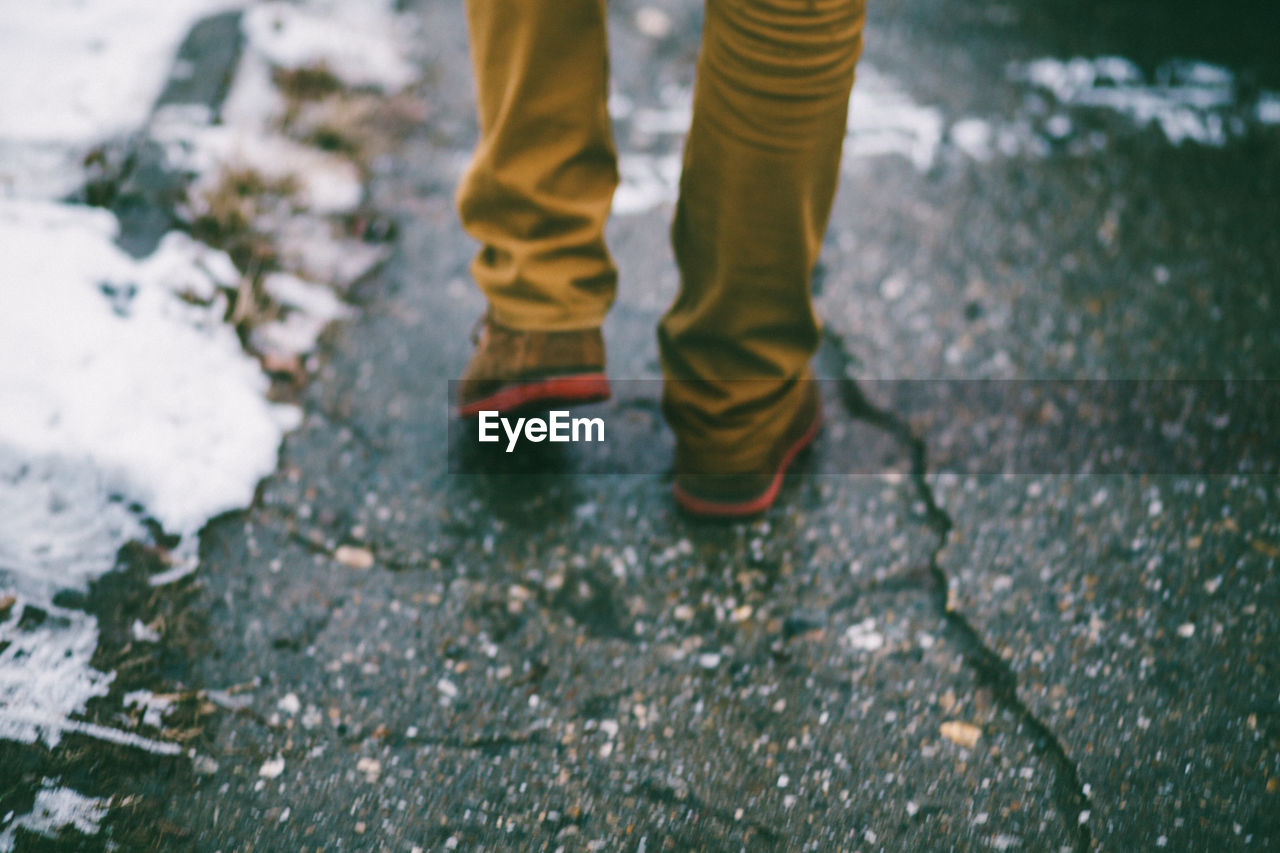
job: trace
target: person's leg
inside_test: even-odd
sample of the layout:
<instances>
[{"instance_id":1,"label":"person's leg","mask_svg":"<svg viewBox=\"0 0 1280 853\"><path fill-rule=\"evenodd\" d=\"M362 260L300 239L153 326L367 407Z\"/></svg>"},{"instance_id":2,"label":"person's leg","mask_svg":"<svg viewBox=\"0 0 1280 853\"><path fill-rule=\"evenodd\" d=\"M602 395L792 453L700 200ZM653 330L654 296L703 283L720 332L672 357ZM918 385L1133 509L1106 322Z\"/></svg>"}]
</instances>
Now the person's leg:
<instances>
[{"instance_id":1,"label":"person's leg","mask_svg":"<svg viewBox=\"0 0 1280 853\"><path fill-rule=\"evenodd\" d=\"M681 191L671 235L682 279L681 292L660 323L659 341L666 384L663 408L677 436L677 472L742 473L776 465L778 443L808 430L794 421L817 417L807 380L809 362L819 343L819 328L811 306L809 280L820 249L836 187L854 67L860 53L864 8L863 0L708 0L695 89L693 123L685 148Z\"/></svg>"},{"instance_id":2,"label":"person's leg","mask_svg":"<svg viewBox=\"0 0 1280 853\"><path fill-rule=\"evenodd\" d=\"M619 176L607 107L608 71L604 0L466 0L477 93L480 139L456 197L463 227L482 244L470 270L489 303L477 348L458 387L458 415L471 416L482 410L510 411L528 405L596 400L608 396L603 340L599 328L614 297L617 274L604 242L604 229Z\"/></svg>"}]
</instances>

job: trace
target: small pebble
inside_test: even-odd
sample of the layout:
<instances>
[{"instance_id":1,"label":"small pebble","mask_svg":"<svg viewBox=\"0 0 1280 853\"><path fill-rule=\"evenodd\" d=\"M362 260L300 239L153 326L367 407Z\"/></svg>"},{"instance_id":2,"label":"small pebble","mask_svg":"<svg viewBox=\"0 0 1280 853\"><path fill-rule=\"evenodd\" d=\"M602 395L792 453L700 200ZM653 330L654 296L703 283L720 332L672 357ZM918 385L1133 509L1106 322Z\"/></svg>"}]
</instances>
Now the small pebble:
<instances>
[{"instance_id":1,"label":"small pebble","mask_svg":"<svg viewBox=\"0 0 1280 853\"><path fill-rule=\"evenodd\" d=\"M660 39L667 37L672 32L672 23L670 17L662 10L655 7L642 7L636 12L635 19L636 28L643 34L651 38Z\"/></svg>"},{"instance_id":2,"label":"small pebble","mask_svg":"<svg viewBox=\"0 0 1280 853\"><path fill-rule=\"evenodd\" d=\"M361 570L366 570L374 566L374 556L372 552L365 548L347 545L339 546L332 555L336 561L350 568Z\"/></svg>"},{"instance_id":3,"label":"small pebble","mask_svg":"<svg viewBox=\"0 0 1280 853\"><path fill-rule=\"evenodd\" d=\"M967 749L973 749L976 745L982 730L977 726L963 721L948 721L941 724L940 733L949 740Z\"/></svg>"}]
</instances>

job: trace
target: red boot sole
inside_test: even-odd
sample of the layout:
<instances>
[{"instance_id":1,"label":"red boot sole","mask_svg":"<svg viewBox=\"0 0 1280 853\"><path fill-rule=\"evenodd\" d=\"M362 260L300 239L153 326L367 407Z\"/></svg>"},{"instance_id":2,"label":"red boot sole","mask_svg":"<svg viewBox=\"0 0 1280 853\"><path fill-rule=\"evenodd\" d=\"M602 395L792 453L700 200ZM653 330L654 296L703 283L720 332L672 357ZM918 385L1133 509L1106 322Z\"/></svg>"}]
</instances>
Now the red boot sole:
<instances>
[{"instance_id":1,"label":"red boot sole","mask_svg":"<svg viewBox=\"0 0 1280 853\"><path fill-rule=\"evenodd\" d=\"M709 519L736 519L759 515L769 509L776 500L786 473L795 458L814 441L820 431L822 419L819 413L804 434L787 449L768 487L758 495L739 501L714 501L697 497L680 488L678 483L673 484L673 495L679 507L690 514Z\"/></svg>"},{"instance_id":2,"label":"red boot sole","mask_svg":"<svg viewBox=\"0 0 1280 853\"><path fill-rule=\"evenodd\" d=\"M495 411L504 414L536 405L543 406L559 404L581 404L607 400L611 394L607 376L603 373L587 373L541 379L505 386L489 396L457 407L456 416L460 418L476 417L481 411Z\"/></svg>"}]
</instances>

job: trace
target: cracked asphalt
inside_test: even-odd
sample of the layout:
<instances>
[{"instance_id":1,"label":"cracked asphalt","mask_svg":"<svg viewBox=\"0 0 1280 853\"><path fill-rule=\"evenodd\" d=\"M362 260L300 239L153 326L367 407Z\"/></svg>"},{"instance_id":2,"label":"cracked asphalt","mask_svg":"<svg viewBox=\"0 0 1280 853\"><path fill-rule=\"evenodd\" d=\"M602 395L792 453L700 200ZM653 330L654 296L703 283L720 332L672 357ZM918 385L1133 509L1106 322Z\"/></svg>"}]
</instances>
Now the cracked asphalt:
<instances>
[{"instance_id":1,"label":"cracked asphalt","mask_svg":"<svg viewBox=\"0 0 1280 853\"><path fill-rule=\"evenodd\" d=\"M773 511L754 524L700 525L674 513L664 472L671 444L657 408L655 321L677 288L666 239L669 208L613 219L609 234L623 280L605 332L620 394L601 408L626 475L603 476L571 454L559 461L579 475L450 472L447 381L461 372L482 302L465 275L473 247L457 225L451 193L474 133L465 35L459 4L421 0L429 119L374 176L371 202L399 225L396 257L354 293L361 315L327 332L316 377L302 395L306 414L252 508L213 521L202 535L200 572L181 592L198 622L184 663L168 660L170 678L220 697L191 744L195 760L135 772L160 813L156 846L214 851L480 849L613 850L1243 850L1280 848L1280 482L1273 473L1124 475L1002 469L996 439L965 469L937 461L958 423L922 400L875 400L858 378L1275 378L1279 372L1280 152L1274 128L1218 149L1170 145L1154 131L1115 128L1102 151L981 161L945 158L923 173L901 158L858 159L846 164L819 277L826 332L818 362L830 424ZM872 4L865 62L903 81L913 98L956 114L997 112L1023 97L1004 73L1008 62L1111 51L1146 60L1201 54L1277 86L1275 59L1240 10L1227 23L1178 25L1140 3L1082 4L1071 16L1026 2L994 6L902 0ZM638 105L657 104L663 85L691 80L699 3L663 0L676 33L656 42L636 29L637 1L611 3L614 88Z\"/></svg>"}]
</instances>

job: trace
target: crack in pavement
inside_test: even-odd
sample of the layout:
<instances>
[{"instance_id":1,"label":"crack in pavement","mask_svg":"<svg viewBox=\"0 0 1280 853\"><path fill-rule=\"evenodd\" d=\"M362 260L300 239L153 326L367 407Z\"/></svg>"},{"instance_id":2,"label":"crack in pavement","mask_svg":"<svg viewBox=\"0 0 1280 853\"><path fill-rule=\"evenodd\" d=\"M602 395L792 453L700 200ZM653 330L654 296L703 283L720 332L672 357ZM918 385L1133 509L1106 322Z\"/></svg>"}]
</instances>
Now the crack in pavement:
<instances>
[{"instance_id":1,"label":"crack in pavement","mask_svg":"<svg viewBox=\"0 0 1280 853\"><path fill-rule=\"evenodd\" d=\"M756 820L743 821L727 810L716 807L704 801L695 794L691 785L681 790L650 777L643 780L634 788L635 792L654 804L686 809L691 812L713 819L727 826L744 823L748 830L748 836L753 830L763 842L776 846L782 839L781 832Z\"/></svg>"},{"instance_id":2,"label":"crack in pavement","mask_svg":"<svg viewBox=\"0 0 1280 853\"><path fill-rule=\"evenodd\" d=\"M927 448L924 440L913 433L909 425L895 413L877 406L865 396L847 369L855 363L839 335L826 326L822 332L838 360L838 380L842 404L849 415L887 433L906 450L910 463L910 478L918 497L925 506L925 522L938 538L937 546L930 550L927 569L932 579L930 597L974 674L976 683L991 690L996 702L1015 717L1033 736L1032 749L1048 762L1054 771L1054 794L1065 820L1076 814L1076 824L1067 828L1074 836L1076 853L1091 850L1094 842L1087 820L1091 807L1090 799L1084 792L1079 769L1056 734L1028 708L1018 695L1017 675L984 640L965 615L951 607L949 599L949 579L937 560L954 525L952 519L939 505L927 480Z\"/></svg>"}]
</instances>

